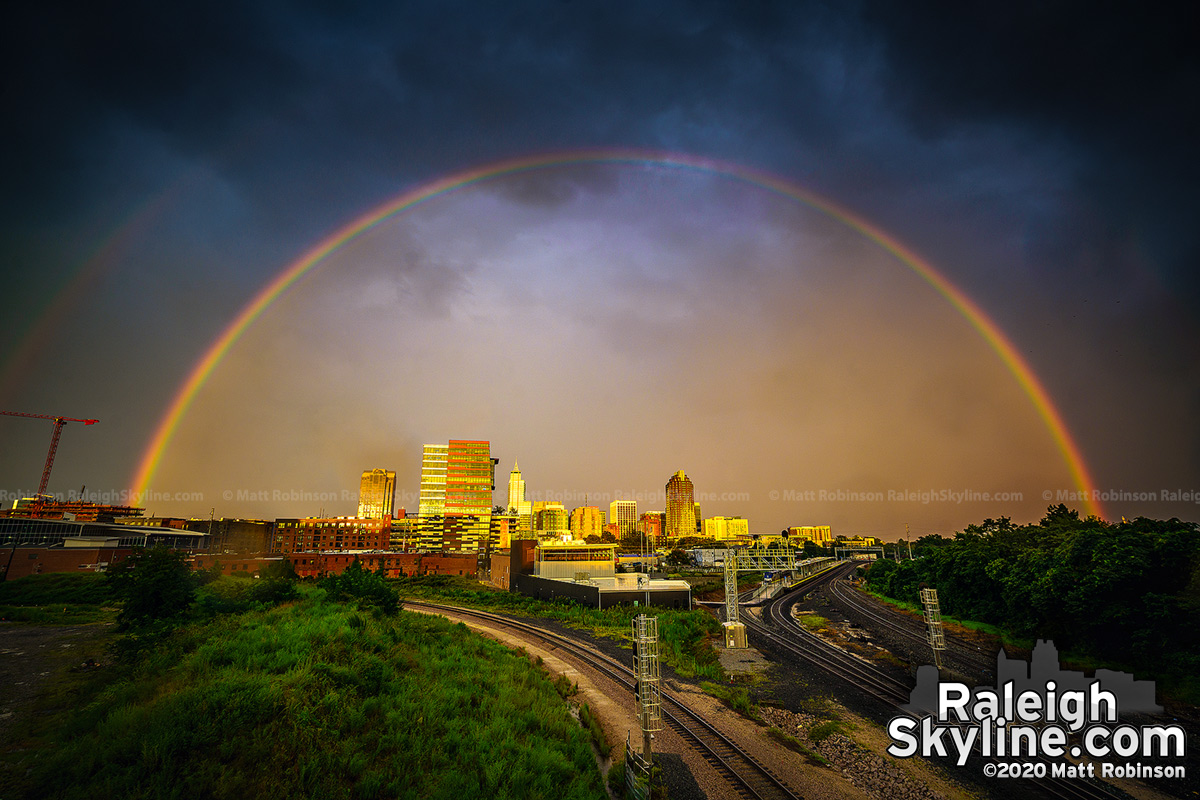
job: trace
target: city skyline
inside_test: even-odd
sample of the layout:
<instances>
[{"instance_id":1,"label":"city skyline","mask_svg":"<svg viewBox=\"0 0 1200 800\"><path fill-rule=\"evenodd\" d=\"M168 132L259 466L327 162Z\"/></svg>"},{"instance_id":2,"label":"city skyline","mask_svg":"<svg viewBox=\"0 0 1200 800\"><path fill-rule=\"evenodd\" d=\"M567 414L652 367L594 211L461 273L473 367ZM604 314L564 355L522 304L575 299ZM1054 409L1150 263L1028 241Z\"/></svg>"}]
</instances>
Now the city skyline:
<instances>
[{"instance_id":1,"label":"city skyline","mask_svg":"<svg viewBox=\"0 0 1200 800\"><path fill-rule=\"evenodd\" d=\"M101 420L64 429L48 490L175 516L289 517L355 511L358 473L377 464L396 471L401 494L418 492L423 442L486 438L506 465L519 456L534 499L598 505L626 496L663 509L663 479L685 465L706 515L747 517L758 531L813 524L893 539L910 530L948 534L991 516L1033 522L1053 503L1107 516L1200 519L1198 232L1192 222L1195 51L1177 14L1038 5L1007 16L969 5L939 12L880 4L559 6L548 12L518 3L474 16L429 6L247 8L218 2L201 8L115 9L91 26L94 8L23 8L10 26L11 124L1 135L15 159L0 196L6 309L0 328L0 409ZM37 488L51 423L1 417L0 504Z\"/></svg>"}]
</instances>

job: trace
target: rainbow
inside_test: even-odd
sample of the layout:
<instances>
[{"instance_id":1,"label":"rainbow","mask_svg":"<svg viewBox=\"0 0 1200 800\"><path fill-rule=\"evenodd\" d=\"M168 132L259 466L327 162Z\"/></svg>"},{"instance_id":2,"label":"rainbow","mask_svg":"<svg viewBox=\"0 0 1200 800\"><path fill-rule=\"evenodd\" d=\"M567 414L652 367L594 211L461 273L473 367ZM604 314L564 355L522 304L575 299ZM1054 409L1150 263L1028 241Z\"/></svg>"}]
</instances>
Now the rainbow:
<instances>
[{"instance_id":1,"label":"rainbow","mask_svg":"<svg viewBox=\"0 0 1200 800\"><path fill-rule=\"evenodd\" d=\"M732 177L790 199L800 201L859 232L909 267L947 301L967 320L1003 362L1035 407L1063 457L1075 486L1081 493L1087 515L1103 516L1094 486L1080 450L1042 384L1005 335L985 312L932 266L892 236L856 214L785 179L743 166L679 154L650 151L604 150L545 154L496 162L444 177L410 190L341 227L276 275L242 310L207 349L174 396L143 455L130 485L134 503L144 495L179 425L198 392L238 339L278 297L335 250L396 214L446 194L501 177L553 167L593 163L651 166L706 172Z\"/></svg>"}]
</instances>

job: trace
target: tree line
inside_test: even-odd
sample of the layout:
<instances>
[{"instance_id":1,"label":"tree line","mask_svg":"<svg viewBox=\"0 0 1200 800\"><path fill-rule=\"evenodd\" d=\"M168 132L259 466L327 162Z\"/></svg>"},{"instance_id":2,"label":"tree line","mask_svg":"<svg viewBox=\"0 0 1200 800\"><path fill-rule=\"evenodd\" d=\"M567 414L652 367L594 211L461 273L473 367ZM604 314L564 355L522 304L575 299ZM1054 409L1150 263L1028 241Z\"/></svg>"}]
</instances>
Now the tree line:
<instances>
[{"instance_id":1,"label":"tree line","mask_svg":"<svg viewBox=\"0 0 1200 800\"><path fill-rule=\"evenodd\" d=\"M1143 674L1174 678L1194 686L1200 667L1200 626L1195 624L1200 607L1200 527L1195 523L1143 518L1111 524L1095 517L1083 518L1062 504L1050 507L1040 522L1018 526L1006 517L971 526L949 538L931 534L914 541L912 561L876 561L865 575L872 591L902 602L918 604L921 585L937 588L943 615L989 623L1022 637L1052 639L1060 649L1139 670Z\"/></svg>"}]
</instances>

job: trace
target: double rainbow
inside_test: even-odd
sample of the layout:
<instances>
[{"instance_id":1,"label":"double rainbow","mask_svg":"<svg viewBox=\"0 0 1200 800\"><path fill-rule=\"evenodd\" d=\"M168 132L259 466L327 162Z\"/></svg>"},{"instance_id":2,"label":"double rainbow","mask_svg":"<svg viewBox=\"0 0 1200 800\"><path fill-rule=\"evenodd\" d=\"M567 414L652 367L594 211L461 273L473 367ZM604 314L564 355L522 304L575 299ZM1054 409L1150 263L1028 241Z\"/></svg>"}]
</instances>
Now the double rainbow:
<instances>
[{"instance_id":1,"label":"double rainbow","mask_svg":"<svg viewBox=\"0 0 1200 800\"><path fill-rule=\"evenodd\" d=\"M944 297L987 342L1029 397L1063 457L1087 514L1102 516L1093 483L1079 449L1042 384L1005 335L986 313L933 267L893 237L856 214L789 181L746 167L683 155L635 150L601 150L550 154L503 161L451 175L417 187L355 219L313 247L264 286L208 348L177 391L141 459L130 486L135 501L144 495L181 421L205 382L245 331L288 288L337 249L387 219L441 195L509 175L554 167L591 163L645 165L718 174L738 179L770 192L801 202L858 231L901 261Z\"/></svg>"}]
</instances>

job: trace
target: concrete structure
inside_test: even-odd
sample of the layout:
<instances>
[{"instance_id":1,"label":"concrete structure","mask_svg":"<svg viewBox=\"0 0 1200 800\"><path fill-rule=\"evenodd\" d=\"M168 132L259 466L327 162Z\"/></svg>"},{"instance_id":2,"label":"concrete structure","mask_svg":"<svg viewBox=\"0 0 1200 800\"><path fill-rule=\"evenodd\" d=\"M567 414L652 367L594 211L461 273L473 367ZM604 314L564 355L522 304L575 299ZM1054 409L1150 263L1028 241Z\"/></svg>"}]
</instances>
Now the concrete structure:
<instances>
[{"instance_id":1,"label":"concrete structure","mask_svg":"<svg viewBox=\"0 0 1200 800\"><path fill-rule=\"evenodd\" d=\"M395 516L395 502L396 472L382 469L374 469L363 472L361 477L359 503L357 516L361 518L379 518Z\"/></svg>"},{"instance_id":2,"label":"concrete structure","mask_svg":"<svg viewBox=\"0 0 1200 800\"><path fill-rule=\"evenodd\" d=\"M683 471L679 470L666 483L666 538L673 539L696 535L694 491L693 484Z\"/></svg>"},{"instance_id":3,"label":"concrete structure","mask_svg":"<svg viewBox=\"0 0 1200 800\"><path fill-rule=\"evenodd\" d=\"M140 527L104 522L91 522L21 518L0 518L0 579L15 579L29 575L56 572L101 572L127 557L138 548L158 546L194 552L207 550L209 538L206 534L158 527Z\"/></svg>"},{"instance_id":4,"label":"concrete structure","mask_svg":"<svg viewBox=\"0 0 1200 800\"><path fill-rule=\"evenodd\" d=\"M613 566L614 552L613 545L536 545L532 542L516 541L511 549L508 574L509 590L540 599L567 598L589 607L606 608L621 604L656 605L667 608L691 608L691 591L688 582L652 580L644 574L617 575Z\"/></svg>"},{"instance_id":5,"label":"concrete structure","mask_svg":"<svg viewBox=\"0 0 1200 800\"><path fill-rule=\"evenodd\" d=\"M62 547L84 540L90 542L115 540L117 546L126 548L161 546L173 549L204 551L208 549L209 537L202 533L167 528L98 522L20 518L0 518L0 547Z\"/></svg>"},{"instance_id":6,"label":"concrete structure","mask_svg":"<svg viewBox=\"0 0 1200 800\"><path fill-rule=\"evenodd\" d=\"M730 517L716 516L703 520L703 536L708 539L723 541L735 539L743 539L749 536L748 521L739 517Z\"/></svg>"},{"instance_id":7,"label":"concrete structure","mask_svg":"<svg viewBox=\"0 0 1200 800\"><path fill-rule=\"evenodd\" d=\"M635 530L638 517L636 500L615 500L610 503L608 518L608 523L617 525L616 534L618 538L632 534Z\"/></svg>"}]
</instances>

